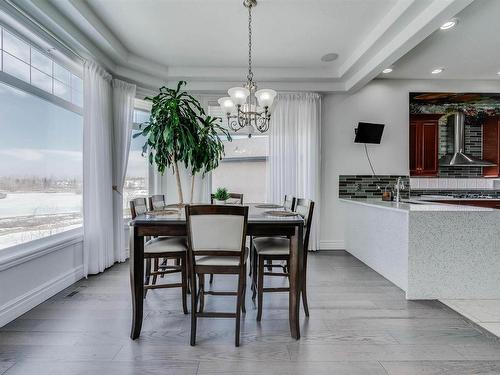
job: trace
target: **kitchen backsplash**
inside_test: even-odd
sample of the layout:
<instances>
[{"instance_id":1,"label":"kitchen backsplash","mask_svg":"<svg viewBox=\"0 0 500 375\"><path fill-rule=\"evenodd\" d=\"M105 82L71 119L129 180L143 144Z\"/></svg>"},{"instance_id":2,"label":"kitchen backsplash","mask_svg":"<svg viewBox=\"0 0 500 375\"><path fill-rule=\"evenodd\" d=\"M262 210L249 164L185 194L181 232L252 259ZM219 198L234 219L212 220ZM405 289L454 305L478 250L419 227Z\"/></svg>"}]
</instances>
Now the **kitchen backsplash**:
<instances>
[{"instance_id":1,"label":"kitchen backsplash","mask_svg":"<svg viewBox=\"0 0 500 375\"><path fill-rule=\"evenodd\" d=\"M483 129L481 125L469 125L465 127L465 153L473 156L478 159L482 159L482 141ZM438 173L439 177L470 178L482 177L482 167L475 166L467 167L461 167L439 166ZM447 154L453 153L453 143L454 145L453 133L444 117L439 121L439 158Z\"/></svg>"},{"instance_id":2,"label":"kitchen backsplash","mask_svg":"<svg viewBox=\"0 0 500 375\"><path fill-rule=\"evenodd\" d=\"M339 197L344 198L364 198L381 197L386 186L388 190L392 189L399 177L401 177L406 189L401 191L401 196L404 198L408 198L410 181L409 176L389 175L380 175L376 177L371 175L339 175Z\"/></svg>"},{"instance_id":3,"label":"kitchen backsplash","mask_svg":"<svg viewBox=\"0 0 500 375\"><path fill-rule=\"evenodd\" d=\"M344 198L364 198L381 197L384 188L392 189L396 182L398 177L401 177L406 189L401 191L402 198L407 198L410 192L412 196L418 196L426 194L438 195L461 194L467 194L490 195L496 197L500 197L500 179L472 178L409 178L408 176L388 175L381 175L376 177L371 175L339 175L339 197Z\"/></svg>"}]
</instances>

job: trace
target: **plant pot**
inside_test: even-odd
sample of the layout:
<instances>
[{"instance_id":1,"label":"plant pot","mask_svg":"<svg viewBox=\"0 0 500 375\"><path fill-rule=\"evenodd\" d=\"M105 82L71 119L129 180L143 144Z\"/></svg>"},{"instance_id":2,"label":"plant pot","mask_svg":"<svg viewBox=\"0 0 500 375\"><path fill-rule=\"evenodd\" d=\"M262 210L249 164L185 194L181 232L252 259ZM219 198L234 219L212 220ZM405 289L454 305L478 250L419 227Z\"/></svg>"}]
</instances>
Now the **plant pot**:
<instances>
[{"instance_id":1,"label":"plant pot","mask_svg":"<svg viewBox=\"0 0 500 375\"><path fill-rule=\"evenodd\" d=\"M226 203L226 201L224 200L220 200L214 199L214 204L217 205L225 205Z\"/></svg>"}]
</instances>

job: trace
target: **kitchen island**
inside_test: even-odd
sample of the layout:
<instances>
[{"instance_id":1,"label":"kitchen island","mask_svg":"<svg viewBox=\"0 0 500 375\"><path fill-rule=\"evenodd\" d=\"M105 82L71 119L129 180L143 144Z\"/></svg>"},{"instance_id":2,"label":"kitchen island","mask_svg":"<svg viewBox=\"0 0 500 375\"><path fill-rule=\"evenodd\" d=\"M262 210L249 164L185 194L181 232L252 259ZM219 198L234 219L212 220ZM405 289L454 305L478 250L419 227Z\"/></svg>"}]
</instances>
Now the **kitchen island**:
<instances>
[{"instance_id":1,"label":"kitchen island","mask_svg":"<svg viewBox=\"0 0 500 375\"><path fill-rule=\"evenodd\" d=\"M433 203L419 201L397 202L385 202L380 199L340 199L345 219L345 246L347 251L405 291L407 299L449 299L474 298L481 299L500 298L500 210L489 208Z\"/></svg>"}]
</instances>

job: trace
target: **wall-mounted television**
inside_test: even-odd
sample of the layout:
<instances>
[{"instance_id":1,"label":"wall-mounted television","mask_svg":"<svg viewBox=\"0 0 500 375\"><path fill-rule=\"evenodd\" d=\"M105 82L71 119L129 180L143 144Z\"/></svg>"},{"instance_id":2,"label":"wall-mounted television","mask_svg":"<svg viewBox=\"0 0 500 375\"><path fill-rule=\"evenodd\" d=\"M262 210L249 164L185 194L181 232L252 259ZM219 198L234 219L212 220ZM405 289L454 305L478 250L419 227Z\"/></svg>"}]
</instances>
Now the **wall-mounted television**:
<instances>
[{"instance_id":1,"label":"wall-mounted television","mask_svg":"<svg viewBox=\"0 0 500 375\"><path fill-rule=\"evenodd\" d=\"M376 144L380 144L385 124L380 124L363 122L359 122L356 130L355 128L355 138L354 143Z\"/></svg>"}]
</instances>

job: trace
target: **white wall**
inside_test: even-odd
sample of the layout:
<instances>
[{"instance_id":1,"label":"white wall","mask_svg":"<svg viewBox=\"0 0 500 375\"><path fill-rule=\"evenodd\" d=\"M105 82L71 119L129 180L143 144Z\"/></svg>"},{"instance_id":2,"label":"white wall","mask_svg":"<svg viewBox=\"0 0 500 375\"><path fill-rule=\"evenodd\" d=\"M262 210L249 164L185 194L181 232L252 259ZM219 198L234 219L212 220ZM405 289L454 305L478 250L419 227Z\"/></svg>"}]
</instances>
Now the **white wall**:
<instances>
[{"instance_id":1,"label":"white wall","mask_svg":"<svg viewBox=\"0 0 500 375\"><path fill-rule=\"evenodd\" d=\"M0 327L28 311L60 291L69 286L83 277L83 241L81 229L66 232L21 246L4 250L0 254Z\"/></svg>"},{"instance_id":2,"label":"white wall","mask_svg":"<svg viewBox=\"0 0 500 375\"><path fill-rule=\"evenodd\" d=\"M369 146L369 151L377 174L408 174L408 144L409 92L500 92L500 80L492 81L472 81L424 80L398 80L382 79L373 81L362 89L352 94L331 94L323 97L322 135L322 176L321 249L344 249L343 219L338 200L338 176L342 174L371 174L362 145L353 143L354 129L359 121L378 122L386 124L381 144Z\"/></svg>"}]
</instances>

